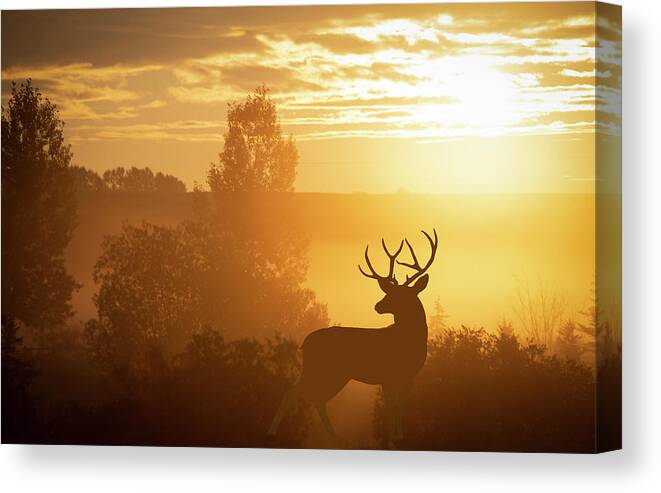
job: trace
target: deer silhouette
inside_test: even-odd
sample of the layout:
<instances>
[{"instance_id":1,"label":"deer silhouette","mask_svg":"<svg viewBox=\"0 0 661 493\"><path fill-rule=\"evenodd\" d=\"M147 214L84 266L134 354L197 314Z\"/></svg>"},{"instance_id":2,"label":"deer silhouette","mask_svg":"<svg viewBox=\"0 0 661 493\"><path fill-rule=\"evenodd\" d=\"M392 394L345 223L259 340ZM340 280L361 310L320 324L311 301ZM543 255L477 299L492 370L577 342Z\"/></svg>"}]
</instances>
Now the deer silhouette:
<instances>
[{"instance_id":1,"label":"deer silhouette","mask_svg":"<svg viewBox=\"0 0 661 493\"><path fill-rule=\"evenodd\" d=\"M430 245L431 254L425 265L421 266L410 242L406 239L400 242L398 249L391 254L382 238L381 244L389 260L389 273L385 276L378 275L369 258L367 245L364 255L369 273L357 266L363 275L376 281L385 295L375 306L375 311L380 314L393 314L395 323L387 327L378 329L335 326L314 331L307 336L302 344L303 366L299 381L285 395L268 432L272 436L276 434L282 419L289 408L299 396L314 404L327 432L335 439L335 432L326 410L326 404L333 397L352 379L369 384L381 385L387 419L388 445L394 448L394 441L403 438L402 425L403 406L415 376L423 366L426 359L428 330L424 308L417 295L428 286L429 277L426 273L434 261L438 244L437 233L433 230L434 238L422 230ZM394 272L396 263L414 270L400 286ZM407 263L397 260L405 242L410 252L413 262Z\"/></svg>"}]
</instances>

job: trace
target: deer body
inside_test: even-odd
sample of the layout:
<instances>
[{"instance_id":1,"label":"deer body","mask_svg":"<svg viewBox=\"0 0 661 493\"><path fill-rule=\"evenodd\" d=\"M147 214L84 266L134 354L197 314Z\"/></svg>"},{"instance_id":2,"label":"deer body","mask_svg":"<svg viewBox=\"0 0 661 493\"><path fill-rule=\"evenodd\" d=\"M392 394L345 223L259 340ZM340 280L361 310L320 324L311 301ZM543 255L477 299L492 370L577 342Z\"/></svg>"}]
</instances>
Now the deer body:
<instances>
[{"instance_id":1,"label":"deer body","mask_svg":"<svg viewBox=\"0 0 661 493\"><path fill-rule=\"evenodd\" d=\"M341 390L348 381L353 379L367 384L392 385L401 385L409 383L422 367L426 359L427 347L427 326L424 320L419 325L413 327L395 324L381 329L333 327L318 330L307 336L302 346L303 356L303 370L298 386L302 396L311 401L328 400ZM320 382L328 382L328 385L319 385Z\"/></svg>"},{"instance_id":2,"label":"deer body","mask_svg":"<svg viewBox=\"0 0 661 493\"><path fill-rule=\"evenodd\" d=\"M295 387L288 392L273 420L269 434L275 435L286 410L299 395L314 404L327 431L334 437L334 431L326 410L326 403L333 397L352 379L368 384L381 385L387 414L389 419L389 442L403 436L401 423L403 402L414 378L426 361L428 330L425 311L417 295L427 286L429 277L425 273L433 261L437 245L436 232L434 240L425 233L432 247L432 254L426 266L421 268L408 240L406 242L413 258L413 264L399 263L416 270L416 274L409 276L403 285L399 285L394 275L395 259L402 249L403 241L395 253L391 255L382 239L383 246L390 260L390 273L384 277L377 275L373 268L366 249L365 256L371 275L359 268L363 275L377 280L386 296L375 305L375 309L379 314L391 313L394 317L394 324L380 329L348 327L332 327L316 330L308 335L301 346L303 354L303 367L301 376Z\"/></svg>"}]
</instances>

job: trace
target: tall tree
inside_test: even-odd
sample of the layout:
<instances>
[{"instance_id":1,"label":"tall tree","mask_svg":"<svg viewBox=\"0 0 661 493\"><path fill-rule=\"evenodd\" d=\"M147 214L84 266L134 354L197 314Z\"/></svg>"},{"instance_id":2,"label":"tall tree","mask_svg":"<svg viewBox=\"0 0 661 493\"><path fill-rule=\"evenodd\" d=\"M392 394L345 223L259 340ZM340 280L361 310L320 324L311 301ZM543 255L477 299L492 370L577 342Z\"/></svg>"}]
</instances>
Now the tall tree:
<instances>
[{"instance_id":1,"label":"tall tree","mask_svg":"<svg viewBox=\"0 0 661 493\"><path fill-rule=\"evenodd\" d=\"M47 99L28 80L18 86L12 82L11 95L6 106L2 108L2 314L34 327L41 328L62 323L71 313L70 297L77 284L66 271L64 263L64 250L70 240L75 225L76 207L72 174L68 171L72 154L63 137L64 122L60 119L57 107Z\"/></svg>"},{"instance_id":2,"label":"tall tree","mask_svg":"<svg viewBox=\"0 0 661 493\"><path fill-rule=\"evenodd\" d=\"M228 127L223 150L219 155L220 163L212 163L208 176L208 182L212 191L248 192L253 191L264 191L285 192L293 190L298 154L295 143L292 137L287 138L283 136L275 104L270 97L268 89L264 86L260 86L242 102L233 102L228 105Z\"/></svg>"},{"instance_id":3,"label":"tall tree","mask_svg":"<svg viewBox=\"0 0 661 493\"><path fill-rule=\"evenodd\" d=\"M150 362L145 353L146 348L153 348L167 359L181 350L186 341L205 327L210 327L233 339L245 337L269 337L277 332L299 336L328 323L326 308L305 285L307 266L305 239L289 225L288 203L292 196L296 159L269 160L267 175L260 173L259 186L249 187L248 183L256 184L255 163L260 160L243 161L243 168L238 168L239 156L231 160L237 167L213 168L209 174L209 185L214 192L257 192L278 191L277 200L267 202L264 194L212 193L213 201L196 192L195 221L181 223L177 228L158 227L147 224L137 227L125 226L119 235L107 238L95 269L95 281L100 285L96 301L98 317L87 324L87 335L98 359L114 367L117 374L131 377L149 370ZM286 141L290 156L297 156L293 139L283 140L278 123L275 105L268 99L266 88L261 88L243 103L231 105L230 130L223 154L229 157L243 141L258 156L277 156ZM125 172L119 168L112 171L116 182L122 184ZM121 360L126 362L123 368L116 368ZM248 134L238 132L240 126Z\"/></svg>"},{"instance_id":4,"label":"tall tree","mask_svg":"<svg viewBox=\"0 0 661 493\"><path fill-rule=\"evenodd\" d=\"M143 224L139 226L125 225L120 234L105 238L102 253L95 266L94 278L99 287L95 300L98 316L87 323L86 334L96 360L122 378L132 379L150 372L154 354L167 361L182 350L192 335L209 326L232 338L272 336L278 332L290 335L301 335L328 323L326 307L318 302L310 289L303 286L305 270L299 255L265 252L263 243L249 241L232 233L223 233L203 222L185 222L174 228Z\"/></svg>"},{"instance_id":5,"label":"tall tree","mask_svg":"<svg viewBox=\"0 0 661 493\"><path fill-rule=\"evenodd\" d=\"M184 347L193 332L201 328L206 311L203 299L202 269L191 229L183 225L178 228L161 227L144 223L140 226L125 225L120 235L106 237L102 245L103 251L94 268L94 280L100 286L95 301L99 317L87 323L86 332L96 359L105 366L112 368L122 377L132 376L136 371L141 372L146 361L145 354L152 352L170 356Z\"/></svg>"},{"instance_id":6,"label":"tall tree","mask_svg":"<svg viewBox=\"0 0 661 493\"><path fill-rule=\"evenodd\" d=\"M571 320L567 320L560 330L557 341L555 351L557 355L575 360L579 360L585 352L586 348L578 332L576 324Z\"/></svg>"}]
</instances>

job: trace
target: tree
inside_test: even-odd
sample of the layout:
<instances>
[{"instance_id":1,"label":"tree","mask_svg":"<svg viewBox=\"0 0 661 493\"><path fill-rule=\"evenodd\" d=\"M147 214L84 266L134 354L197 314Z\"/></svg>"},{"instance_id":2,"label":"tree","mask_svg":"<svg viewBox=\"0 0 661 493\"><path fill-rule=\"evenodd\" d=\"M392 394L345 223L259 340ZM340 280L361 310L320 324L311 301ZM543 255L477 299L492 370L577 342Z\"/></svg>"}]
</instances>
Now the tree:
<instances>
[{"instance_id":1,"label":"tree","mask_svg":"<svg viewBox=\"0 0 661 493\"><path fill-rule=\"evenodd\" d=\"M585 346L580 336L577 331L577 325L571 320L567 320L565 324L561 328L557 340L555 351L559 356L577 360L579 360L586 350Z\"/></svg>"},{"instance_id":2,"label":"tree","mask_svg":"<svg viewBox=\"0 0 661 493\"><path fill-rule=\"evenodd\" d=\"M119 235L106 238L94 272L94 279L100 286L95 300L99 317L87 322L86 331L95 359L123 379L132 380L152 373L154 364L166 362L183 349L192 336L206 327L211 327L232 338L273 336L277 332L300 334L328 323L326 307L318 303L312 291L301 286L305 275L305 265L298 256L283 250L265 252L259 242L251 242L230 232L223 232L203 222L185 222L174 228L156 226L144 223L140 226L125 226Z\"/></svg>"},{"instance_id":3,"label":"tree","mask_svg":"<svg viewBox=\"0 0 661 493\"><path fill-rule=\"evenodd\" d=\"M184 183L173 175L165 174L158 172L154 175L154 189L161 192L180 193L186 193L186 187Z\"/></svg>"},{"instance_id":4,"label":"tree","mask_svg":"<svg viewBox=\"0 0 661 493\"><path fill-rule=\"evenodd\" d=\"M261 196L245 196L237 200L222 201L226 194L213 193L216 207L207 207L201 193L194 196L194 221L187 221L174 228L158 227L145 223L139 227L125 226L120 234L106 239L94 273L99 289L96 299L98 318L87 323L87 335L98 360L114 367L114 372L128 378L145 373L162 358L167 362L195 334L209 326L227 338L269 337L278 332L298 336L328 323L326 307L317 301L313 292L304 286L307 269L306 241L288 226L281 202L291 193L279 194L279 200L270 207ZM261 88L244 103L231 106L230 127L224 153L227 158L243 141L254 159L243 163L243 168L229 166L209 171L209 185L213 191L269 191L292 192L297 153L292 139L283 141L274 104L268 99L266 88ZM154 177L150 170L116 168L105 173L104 179L111 190L143 190L164 177ZM259 177L258 181L246 179L247 175ZM271 220L276 209L278 221Z\"/></svg>"},{"instance_id":5,"label":"tree","mask_svg":"<svg viewBox=\"0 0 661 493\"><path fill-rule=\"evenodd\" d=\"M105 171L103 175L103 180L109 190L113 191L117 191L122 189L124 185L124 181L126 170L122 167L118 167Z\"/></svg>"},{"instance_id":6,"label":"tree","mask_svg":"<svg viewBox=\"0 0 661 493\"><path fill-rule=\"evenodd\" d=\"M300 372L300 353L296 341L276 337L263 342L248 338L228 341L215 331L206 329L192 337L191 341L175 362L172 383L168 382L168 390L179 397L176 403L163 405L163 399L155 399L153 416L159 421L164 421L167 425L156 427L158 440L168 443L168 432L173 436L169 443L188 446L226 446L257 447L261 446L300 447L306 435L310 419L309 408L302 402L284 424L287 428L277 441L268 443L265 433L284 393L294 384Z\"/></svg>"},{"instance_id":7,"label":"tree","mask_svg":"<svg viewBox=\"0 0 661 493\"><path fill-rule=\"evenodd\" d=\"M444 331L449 329L447 322L448 316L441 302L440 296L437 296L434 301L434 313L428 317L428 323L430 332L434 333Z\"/></svg>"},{"instance_id":8,"label":"tree","mask_svg":"<svg viewBox=\"0 0 661 493\"><path fill-rule=\"evenodd\" d=\"M201 297L202 283L200 278L201 270L196 257L197 252L188 230L184 227L176 228L161 227L144 223L140 226L125 225L120 235L107 237L103 242L101 255L94 268L94 281L100 285L95 300L99 316L86 324L86 332L96 359L122 378L129 378L145 372L145 365L148 361L147 355L157 353L165 357L170 356L183 347L193 332L201 328L201 322L205 312Z\"/></svg>"},{"instance_id":9,"label":"tree","mask_svg":"<svg viewBox=\"0 0 661 493\"><path fill-rule=\"evenodd\" d=\"M548 288L540 281L536 289L530 287L529 283L523 281L517 286L515 302L513 308L521 327L523 334L537 344L546 348L552 354L565 309L565 303L559 295Z\"/></svg>"},{"instance_id":10,"label":"tree","mask_svg":"<svg viewBox=\"0 0 661 493\"><path fill-rule=\"evenodd\" d=\"M38 329L59 324L72 314L70 299L77 282L65 271L64 250L69 242L75 226L76 206L72 176L68 169L72 156L69 144L65 144L63 132L64 123L59 117L57 107L47 99L28 80L19 86L13 83L7 107L2 108L2 314Z\"/></svg>"},{"instance_id":11,"label":"tree","mask_svg":"<svg viewBox=\"0 0 661 493\"><path fill-rule=\"evenodd\" d=\"M99 174L92 170L81 166L71 166L70 171L73 176L74 188L79 192L98 192L107 191L108 189L106 184Z\"/></svg>"},{"instance_id":12,"label":"tree","mask_svg":"<svg viewBox=\"0 0 661 493\"><path fill-rule=\"evenodd\" d=\"M142 168L132 167L128 169L120 167L105 171L103 175L103 180L107 188L112 191L137 192L153 192L182 193L186 193L186 187L184 183L176 177L158 172L155 175L149 167Z\"/></svg>"},{"instance_id":13,"label":"tree","mask_svg":"<svg viewBox=\"0 0 661 493\"><path fill-rule=\"evenodd\" d=\"M287 192L293 190L298 154L293 137L283 137L275 103L270 99L268 89L264 86L260 86L242 102L229 103L227 119L229 128L226 134L223 151L219 154L220 162L212 164L208 174L208 182L212 191L246 192L259 191Z\"/></svg>"},{"instance_id":14,"label":"tree","mask_svg":"<svg viewBox=\"0 0 661 493\"><path fill-rule=\"evenodd\" d=\"M593 341L590 350L596 352L597 360L602 360L605 358L616 357L621 350L621 321L619 309L615 311L614 316L609 317L602 309L605 303L598 300L596 278L593 278L587 307L579 313L586 319L586 323L578 323L575 328L581 333Z\"/></svg>"}]
</instances>

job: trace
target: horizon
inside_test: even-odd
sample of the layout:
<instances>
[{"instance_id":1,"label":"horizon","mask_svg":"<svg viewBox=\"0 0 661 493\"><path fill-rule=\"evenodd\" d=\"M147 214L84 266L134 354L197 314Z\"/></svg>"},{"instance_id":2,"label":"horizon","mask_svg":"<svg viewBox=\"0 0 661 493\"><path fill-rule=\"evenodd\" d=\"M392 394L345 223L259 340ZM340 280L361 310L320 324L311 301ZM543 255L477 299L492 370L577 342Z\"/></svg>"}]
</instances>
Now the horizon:
<instances>
[{"instance_id":1,"label":"horizon","mask_svg":"<svg viewBox=\"0 0 661 493\"><path fill-rule=\"evenodd\" d=\"M143 195L176 194L178 193L189 194L199 193L208 194L212 193L230 195L235 194L251 194L255 195L264 194L276 195L281 194L310 195L352 195L380 197L384 196L388 197L393 196L417 196L421 197L428 196L432 197L441 196L463 196L467 195L484 196L505 196L509 195L518 196L556 195L560 196L565 195L587 195L591 196L596 194L596 190L582 191L544 191L540 192L532 191L517 191L501 192L497 191L485 192L470 191L462 192L443 191L433 192L419 192L407 190L400 190L379 192L361 191L357 190L353 191L349 190L345 191L317 191L299 190L295 189L290 192L263 191L243 192L220 191L214 192L206 188L194 190L187 187L186 192L178 192L155 190L78 190L77 193L88 194L114 194ZM609 192L599 191L600 195L618 192Z\"/></svg>"}]
</instances>

